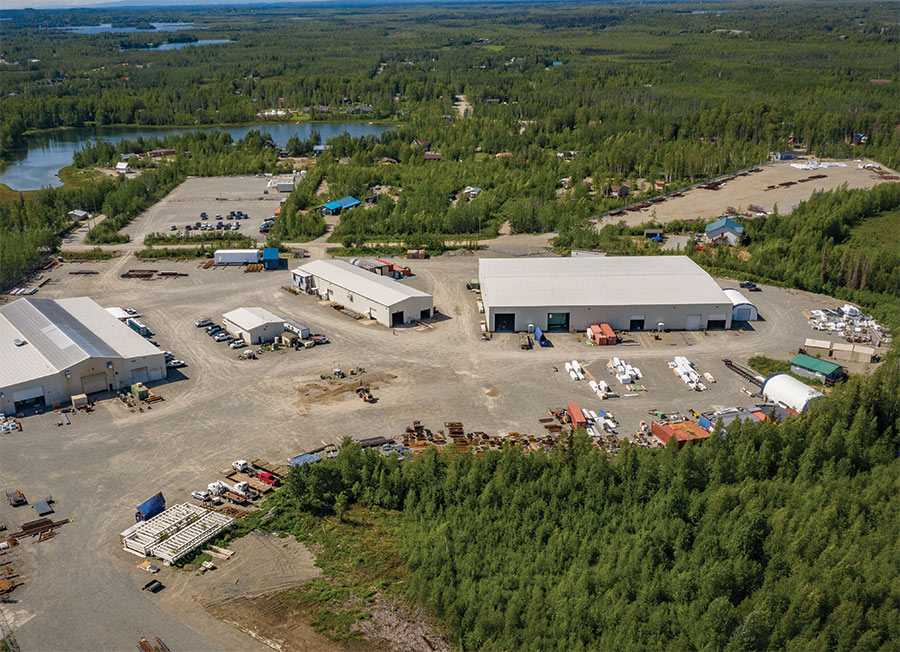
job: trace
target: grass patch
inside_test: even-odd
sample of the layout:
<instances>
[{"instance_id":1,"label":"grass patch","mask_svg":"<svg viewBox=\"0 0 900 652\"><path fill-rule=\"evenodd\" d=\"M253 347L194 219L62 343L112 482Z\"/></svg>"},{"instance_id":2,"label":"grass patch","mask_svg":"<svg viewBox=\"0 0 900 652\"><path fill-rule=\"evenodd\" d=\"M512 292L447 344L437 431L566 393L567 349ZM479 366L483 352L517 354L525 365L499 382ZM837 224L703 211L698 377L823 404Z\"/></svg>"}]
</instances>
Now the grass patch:
<instances>
[{"instance_id":1,"label":"grass patch","mask_svg":"<svg viewBox=\"0 0 900 652\"><path fill-rule=\"evenodd\" d=\"M38 191L36 190L25 191L15 190L4 184L0 184L0 201L18 200L21 196L24 199L33 201L37 199L37 195Z\"/></svg>"},{"instance_id":2,"label":"grass patch","mask_svg":"<svg viewBox=\"0 0 900 652\"><path fill-rule=\"evenodd\" d=\"M192 248L163 248L157 249L149 248L138 251L135 255L137 259L161 259L170 258L174 259L181 258L212 258L214 254L214 248L201 247Z\"/></svg>"},{"instance_id":3,"label":"grass patch","mask_svg":"<svg viewBox=\"0 0 900 652\"><path fill-rule=\"evenodd\" d=\"M69 165L59 170L58 175L65 187L78 190L83 189L87 187L98 179L104 176L101 172L91 168L79 169L73 165Z\"/></svg>"},{"instance_id":4,"label":"grass patch","mask_svg":"<svg viewBox=\"0 0 900 652\"><path fill-rule=\"evenodd\" d=\"M235 232L227 232L218 231L214 232L199 232L194 235L190 235L174 233L170 234L158 233L150 233L143 239L146 246L156 245L189 244L198 245L202 244L216 246L242 246L239 248L256 248L257 244L254 239L246 235Z\"/></svg>"},{"instance_id":5,"label":"grass patch","mask_svg":"<svg viewBox=\"0 0 900 652\"><path fill-rule=\"evenodd\" d=\"M818 390L822 391L824 387L823 384L805 377L792 373L790 362L775 359L764 356L753 356L748 361L748 365L762 375L766 377L778 373L785 373Z\"/></svg>"},{"instance_id":6,"label":"grass patch","mask_svg":"<svg viewBox=\"0 0 900 652\"><path fill-rule=\"evenodd\" d=\"M119 254L116 251L104 250L96 246L94 249L87 251L62 251L57 254L65 260L106 260L114 258Z\"/></svg>"}]
</instances>

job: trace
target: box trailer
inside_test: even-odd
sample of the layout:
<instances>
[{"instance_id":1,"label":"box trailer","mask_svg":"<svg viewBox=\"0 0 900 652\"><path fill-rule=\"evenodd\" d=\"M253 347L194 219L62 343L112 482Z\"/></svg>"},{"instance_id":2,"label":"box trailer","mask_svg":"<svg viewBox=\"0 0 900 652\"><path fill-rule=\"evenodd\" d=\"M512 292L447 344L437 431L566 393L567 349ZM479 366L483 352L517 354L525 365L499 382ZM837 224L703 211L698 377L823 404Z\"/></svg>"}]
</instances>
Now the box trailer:
<instances>
[{"instance_id":1,"label":"box trailer","mask_svg":"<svg viewBox=\"0 0 900 652\"><path fill-rule=\"evenodd\" d=\"M221 249L214 252L214 264L219 265L233 265L254 264L259 262L260 258L260 253L258 249Z\"/></svg>"}]
</instances>

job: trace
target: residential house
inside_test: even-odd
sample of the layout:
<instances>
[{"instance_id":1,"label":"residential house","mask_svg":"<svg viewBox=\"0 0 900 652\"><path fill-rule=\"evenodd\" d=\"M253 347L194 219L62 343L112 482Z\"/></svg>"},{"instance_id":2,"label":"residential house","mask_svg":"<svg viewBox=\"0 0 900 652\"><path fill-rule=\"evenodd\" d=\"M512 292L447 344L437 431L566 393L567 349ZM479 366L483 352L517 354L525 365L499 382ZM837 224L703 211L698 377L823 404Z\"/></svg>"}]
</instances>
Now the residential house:
<instances>
[{"instance_id":1,"label":"residential house","mask_svg":"<svg viewBox=\"0 0 900 652\"><path fill-rule=\"evenodd\" d=\"M423 138L418 138L411 142L411 147L422 147L428 149L430 146L430 140Z\"/></svg>"},{"instance_id":2,"label":"residential house","mask_svg":"<svg viewBox=\"0 0 900 652\"><path fill-rule=\"evenodd\" d=\"M116 171L120 174L128 174L133 172L128 163L124 161L121 161L116 164Z\"/></svg>"},{"instance_id":3,"label":"residential house","mask_svg":"<svg viewBox=\"0 0 900 652\"><path fill-rule=\"evenodd\" d=\"M426 151L423 156L424 161L432 161L430 160L438 161L443 160L443 155L439 153L430 151Z\"/></svg>"},{"instance_id":4,"label":"residential house","mask_svg":"<svg viewBox=\"0 0 900 652\"><path fill-rule=\"evenodd\" d=\"M609 189L609 195L614 197L621 198L628 196L630 189L629 184L623 184L621 185L611 185Z\"/></svg>"},{"instance_id":5,"label":"residential house","mask_svg":"<svg viewBox=\"0 0 900 652\"><path fill-rule=\"evenodd\" d=\"M68 212L68 217L74 222L85 220L91 218L91 214L83 210L76 209Z\"/></svg>"},{"instance_id":6,"label":"residential house","mask_svg":"<svg viewBox=\"0 0 900 652\"><path fill-rule=\"evenodd\" d=\"M705 238L708 243L719 244L734 246L741 244L744 230L743 226L728 217L725 217L708 224L705 229Z\"/></svg>"}]
</instances>

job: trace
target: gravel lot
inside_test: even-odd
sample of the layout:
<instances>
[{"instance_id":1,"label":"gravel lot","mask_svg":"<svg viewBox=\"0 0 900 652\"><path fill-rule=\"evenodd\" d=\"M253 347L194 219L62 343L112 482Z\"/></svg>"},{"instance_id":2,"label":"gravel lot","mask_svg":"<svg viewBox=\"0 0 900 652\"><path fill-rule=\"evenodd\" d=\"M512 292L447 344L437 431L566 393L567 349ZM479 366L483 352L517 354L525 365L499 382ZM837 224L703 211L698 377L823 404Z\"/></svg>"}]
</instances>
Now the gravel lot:
<instances>
[{"instance_id":1,"label":"gravel lot","mask_svg":"<svg viewBox=\"0 0 900 652\"><path fill-rule=\"evenodd\" d=\"M605 361L615 354L642 368L648 393L601 403L621 421L621 434L630 434L649 409L701 410L748 403L743 381L720 363L723 355L742 362L758 352L784 359L812 335L800 310L838 302L806 293L769 288L751 295L764 319L745 332L671 333L660 342L639 334L633 346L588 347L574 335L552 335L553 347L520 352L514 334L481 342L474 297L463 284L477 275L477 258L469 255L410 262L416 276L408 282L435 295L435 305L446 317L429 330L392 329L358 323L310 297L287 293L288 272L244 273L238 268L201 270L196 262L166 262L164 268L188 272L189 277L152 281L119 278L121 272L138 264L130 255L91 265L66 264L49 274L59 281L40 290L41 298L89 295L104 306L136 307L162 346L190 365L152 389L166 398L144 413L132 413L115 399L98 402L95 413L73 415L72 425L59 428L52 413L23 419L24 432L0 437L0 450L5 488L20 488L30 500L53 494L59 516L75 519L48 542L26 541L0 563L12 561L26 581L2 607L23 649L131 650L141 636L160 637L174 650L265 649L262 645L210 615L203 606L223 591L215 573L226 574L229 562L204 579L164 567L158 578L170 588L154 596L139 590L149 576L135 567L140 560L120 549L118 534L132 523L135 505L161 490L170 504L187 500L190 490L205 487L234 459L263 457L278 463L309 448L350 436L398 435L416 418L434 430L450 420L461 420L469 431L541 433L539 417L573 399L594 410L602 405L586 386L550 369L574 358L605 379ZM192 323L203 316L220 319L223 312L244 305L257 305L302 322L331 339L333 343L309 350L264 353L257 361L239 361L235 352L213 341ZM377 404L367 405L350 393L329 402L302 398L297 388L316 381L335 366L360 366L387 379L373 384ZM667 369L665 361L684 354L719 380L708 392L692 393ZM2 505L0 519L12 528L35 517L32 508ZM282 561L262 567L248 591L270 584ZM80 277L67 274L76 269L97 268L99 275ZM160 207L153 218L167 225L171 220ZM133 232L154 231L138 219ZM254 553L250 545L234 559Z\"/></svg>"},{"instance_id":2,"label":"gravel lot","mask_svg":"<svg viewBox=\"0 0 900 652\"><path fill-rule=\"evenodd\" d=\"M868 188L883 182L872 171L857 169L859 162L852 160L843 160L847 167L823 168L815 171L800 170L790 166L798 161L775 162L760 166L762 171L730 180L717 191L696 188L685 192L683 197L672 198L639 211L629 211L619 216L608 216L601 221L598 228L606 224L624 221L631 227L651 220L654 216L661 223L685 219L706 219L718 217L724 214L730 205L744 211L751 204L760 205L765 211L772 211L776 204L780 214L790 213L800 201L805 201L816 191L833 190L844 184L849 188ZM794 185L767 190L768 186L790 181L796 182L820 174L826 177Z\"/></svg>"}]
</instances>

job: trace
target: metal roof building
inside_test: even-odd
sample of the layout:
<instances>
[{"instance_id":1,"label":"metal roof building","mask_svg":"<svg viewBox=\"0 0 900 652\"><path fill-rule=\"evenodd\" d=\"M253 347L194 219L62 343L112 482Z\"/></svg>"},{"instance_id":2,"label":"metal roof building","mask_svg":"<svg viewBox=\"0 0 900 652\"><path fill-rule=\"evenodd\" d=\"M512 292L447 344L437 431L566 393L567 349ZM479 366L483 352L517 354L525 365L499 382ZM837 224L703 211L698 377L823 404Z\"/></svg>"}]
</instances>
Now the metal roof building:
<instances>
[{"instance_id":1,"label":"metal roof building","mask_svg":"<svg viewBox=\"0 0 900 652\"><path fill-rule=\"evenodd\" d=\"M791 368L791 372L801 376L818 380L823 383L838 380L843 376L843 369L841 365L804 354L799 354L790 360Z\"/></svg>"},{"instance_id":2,"label":"metal roof building","mask_svg":"<svg viewBox=\"0 0 900 652\"><path fill-rule=\"evenodd\" d=\"M302 291L313 294L342 305L358 313L373 319L386 326L399 326L412 321L432 317L433 299L431 295L387 277L370 272L340 260L314 260L291 271L292 286Z\"/></svg>"},{"instance_id":3,"label":"metal roof building","mask_svg":"<svg viewBox=\"0 0 900 652\"><path fill-rule=\"evenodd\" d=\"M804 412L812 402L823 397L822 393L791 376L781 373L770 375L763 383L761 392L768 400L780 403L798 412Z\"/></svg>"},{"instance_id":4,"label":"metal roof building","mask_svg":"<svg viewBox=\"0 0 900 652\"><path fill-rule=\"evenodd\" d=\"M730 300L732 304L732 321L753 321L758 320L758 308L751 302L738 290L731 288L727 288L722 291Z\"/></svg>"},{"instance_id":5,"label":"metal roof building","mask_svg":"<svg viewBox=\"0 0 900 652\"><path fill-rule=\"evenodd\" d=\"M320 207L325 215L338 215L345 210L350 210L361 203L359 200L351 196L347 196L340 199L329 202L320 206Z\"/></svg>"},{"instance_id":6,"label":"metal roof building","mask_svg":"<svg viewBox=\"0 0 900 652\"><path fill-rule=\"evenodd\" d=\"M273 341L275 337L284 332L285 320L260 307L240 307L223 315L223 326L232 336L241 338L248 344L258 344Z\"/></svg>"},{"instance_id":7,"label":"metal roof building","mask_svg":"<svg viewBox=\"0 0 900 652\"><path fill-rule=\"evenodd\" d=\"M482 259L479 263L479 279L489 331L525 331L530 324L550 332L586 331L591 324L608 323L613 329L626 331L666 329L693 330L731 327L732 302L708 274L686 256L644 256L610 257L494 259Z\"/></svg>"},{"instance_id":8,"label":"metal roof building","mask_svg":"<svg viewBox=\"0 0 900 652\"><path fill-rule=\"evenodd\" d=\"M121 390L136 382L148 382L166 378L166 368L163 353L88 297L59 300L24 298L0 307L0 412L13 413L32 406L62 404L75 395Z\"/></svg>"}]
</instances>

